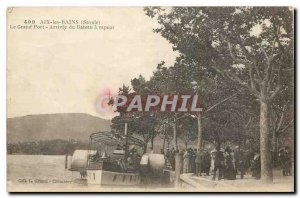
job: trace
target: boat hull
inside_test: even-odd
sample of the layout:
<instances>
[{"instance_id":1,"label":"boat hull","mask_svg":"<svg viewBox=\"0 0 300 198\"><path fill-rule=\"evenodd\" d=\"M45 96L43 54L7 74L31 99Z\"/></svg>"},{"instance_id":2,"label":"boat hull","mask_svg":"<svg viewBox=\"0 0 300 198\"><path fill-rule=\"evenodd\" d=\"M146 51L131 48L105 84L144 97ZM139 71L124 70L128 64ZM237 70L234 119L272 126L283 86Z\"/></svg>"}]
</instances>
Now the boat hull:
<instances>
[{"instance_id":1,"label":"boat hull","mask_svg":"<svg viewBox=\"0 0 300 198\"><path fill-rule=\"evenodd\" d=\"M140 174L138 173L126 173L114 172L102 170L87 170L87 184L90 185L96 185L100 186L105 185L127 186L131 186L140 184L141 180Z\"/></svg>"}]
</instances>

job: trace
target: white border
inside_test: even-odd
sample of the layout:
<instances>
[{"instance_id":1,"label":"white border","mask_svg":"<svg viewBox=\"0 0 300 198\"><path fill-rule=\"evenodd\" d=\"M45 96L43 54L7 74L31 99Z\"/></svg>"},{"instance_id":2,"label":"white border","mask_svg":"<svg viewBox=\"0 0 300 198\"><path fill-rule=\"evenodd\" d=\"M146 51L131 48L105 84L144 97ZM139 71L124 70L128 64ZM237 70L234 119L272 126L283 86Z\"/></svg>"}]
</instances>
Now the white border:
<instances>
[{"instance_id":1,"label":"white border","mask_svg":"<svg viewBox=\"0 0 300 198\"><path fill-rule=\"evenodd\" d=\"M1 169L0 176L1 197L6 197L11 196L6 191L6 110L6 39L6 7L23 7L58 6L99 6L147 6L151 5L168 6L250 6L292 6L299 10L300 4L300 0L261 0L257 1L249 0L232 0L228 1L220 0L191 0L187 1L169 0L166 1L158 0L119 0L96 1L90 0L26 0L28 1L21 0L3 0L0 4L0 25L0 39L1 43L0 52L1 57L0 72L0 122L0 138L1 142L0 151ZM296 87L299 94L299 79ZM55 194L49 196L61 197L64 195L53 195ZM299 127L299 115L296 119ZM299 133L297 136L297 143L299 143ZM258 197L265 197L266 195L256 195ZM172 195L156 195L157 196L174 196ZM95 196L109 196L107 195L101 194ZM299 76L299 67L297 70L297 76ZM203 194L196 195L197 196L208 196ZM299 20L297 20L297 27L299 27ZM113 196L125 196L120 194L119 194ZM299 171L299 163L296 170ZM134 196L141 196L140 193ZM299 42L299 37L297 40L297 45ZM299 151L297 148L297 153L299 156ZM299 55L299 49L296 54ZM75 196L70 194L66 196ZM83 197L87 195L79 195ZM180 195L187 196L182 194Z\"/></svg>"}]
</instances>

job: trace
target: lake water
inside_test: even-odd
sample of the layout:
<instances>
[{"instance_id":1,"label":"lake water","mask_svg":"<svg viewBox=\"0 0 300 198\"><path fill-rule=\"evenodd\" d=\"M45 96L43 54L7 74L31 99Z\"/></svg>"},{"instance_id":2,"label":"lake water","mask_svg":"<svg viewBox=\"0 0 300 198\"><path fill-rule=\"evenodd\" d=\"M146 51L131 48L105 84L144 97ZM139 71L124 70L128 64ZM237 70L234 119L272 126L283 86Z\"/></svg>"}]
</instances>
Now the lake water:
<instances>
[{"instance_id":1,"label":"lake water","mask_svg":"<svg viewBox=\"0 0 300 198\"><path fill-rule=\"evenodd\" d=\"M65 191L71 192L74 191L78 192L79 191L89 192L98 191L145 191L145 188L150 191L153 190L153 186L151 187L125 187L115 186L111 187L87 186L73 181L81 177L78 172L72 172L65 168L65 156L49 155L7 155L7 186L9 191L52 191L56 192ZM68 157L69 166L71 161L71 156ZM164 187L164 191L172 190L171 188L165 189ZM159 190L156 187L155 190Z\"/></svg>"},{"instance_id":2,"label":"lake water","mask_svg":"<svg viewBox=\"0 0 300 198\"><path fill-rule=\"evenodd\" d=\"M70 186L70 185L75 177L79 176L65 168L65 156L41 155L7 155L7 179L8 189L14 189L18 188L22 189L33 188L37 188L37 190L42 190L49 187L62 187L62 188ZM72 157L69 157L69 163Z\"/></svg>"}]
</instances>

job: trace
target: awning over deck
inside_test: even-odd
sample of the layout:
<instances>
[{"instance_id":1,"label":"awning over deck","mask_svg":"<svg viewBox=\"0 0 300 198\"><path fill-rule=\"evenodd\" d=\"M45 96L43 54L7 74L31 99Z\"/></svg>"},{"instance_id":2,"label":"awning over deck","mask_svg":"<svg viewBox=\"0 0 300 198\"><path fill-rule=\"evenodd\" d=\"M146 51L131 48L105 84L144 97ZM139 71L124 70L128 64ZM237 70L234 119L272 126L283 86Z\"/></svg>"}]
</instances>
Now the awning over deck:
<instances>
[{"instance_id":1,"label":"awning over deck","mask_svg":"<svg viewBox=\"0 0 300 198\"><path fill-rule=\"evenodd\" d=\"M113 133L108 131L103 131L105 132L97 132L90 135L90 140L91 142L95 142L102 143L110 145L124 144L126 140L125 136L118 134ZM141 140L137 138L130 136L128 138L128 143L131 145L141 146L140 147L144 146L144 142Z\"/></svg>"}]
</instances>

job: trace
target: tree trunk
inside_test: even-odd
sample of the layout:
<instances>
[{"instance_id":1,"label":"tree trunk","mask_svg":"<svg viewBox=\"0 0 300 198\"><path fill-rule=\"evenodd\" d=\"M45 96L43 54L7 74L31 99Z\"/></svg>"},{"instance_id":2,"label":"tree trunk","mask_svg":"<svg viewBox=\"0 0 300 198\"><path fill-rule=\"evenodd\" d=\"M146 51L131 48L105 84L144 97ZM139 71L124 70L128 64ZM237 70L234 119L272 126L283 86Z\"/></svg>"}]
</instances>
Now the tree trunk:
<instances>
[{"instance_id":1,"label":"tree trunk","mask_svg":"<svg viewBox=\"0 0 300 198\"><path fill-rule=\"evenodd\" d=\"M127 160L129 152L128 153L129 150L128 145L129 147L128 140L128 130L127 132L128 128L128 125L126 121L125 123L125 128L124 132L125 136L125 162L127 162Z\"/></svg>"},{"instance_id":2,"label":"tree trunk","mask_svg":"<svg viewBox=\"0 0 300 198\"><path fill-rule=\"evenodd\" d=\"M278 146L277 145L277 136L276 129L273 129L272 134L272 145L273 155L274 153L273 157L277 157Z\"/></svg>"},{"instance_id":3,"label":"tree trunk","mask_svg":"<svg viewBox=\"0 0 300 198\"><path fill-rule=\"evenodd\" d=\"M174 138L174 146L175 150L178 150L177 136L176 123L177 122L174 122L173 126L173 130L174 136L173 134Z\"/></svg>"},{"instance_id":4,"label":"tree trunk","mask_svg":"<svg viewBox=\"0 0 300 198\"><path fill-rule=\"evenodd\" d=\"M151 138L151 147L153 151L154 149L154 133L153 131Z\"/></svg>"},{"instance_id":5,"label":"tree trunk","mask_svg":"<svg viewBox=\"0 0 300 198\"><path fill-rule=\"evenodd\" d=\"M197 117L198 133L197 146L197 150L200 150L202 145L202 126L201 113L198 113Z\"/></svg>"},{"instance_id":6,"label":"tree trunk","mask_svg":"<svg viewBox=\"0 0 300 198\"><path fill-rule=\"evenodd\" d=\"M175 156L175 180L174 184L175 182L175 187L179 187L181 186L180 177L181 173L182 175L183 163L183 155L180 153L176 153Z\"/></svg>"},{"instance_id":7,"label":"tree trunk","mask_svg":"<svg viewBox=\"0 0 300 198\"><path fill-rule=\"evenodd\" d=\"M269 115L270 119L270 128L272 136L271 141L272 139L271 143L271 147L273 152L276 153L277 151L276 143L277 139L276 131L278 122L281 122L276 119L276 120L271 116L274 114L274 110L273 112L271 107L270 110Z\"/></svg>"},{"instance_id":8,"label":"tree trunk","mask_svg":"<svg viewBox=\"0 0 300 198\"><path fill-rule=\"evenodd\" d=\"M267 183L271 183L273 180L272 170L270 144L270 132L269 123L270 119L269 114L269 101L268 101L261 99L260 104L260 144L261 164L261 178L262 182Z\"/></svg>"},{"instance_id":9,"label":"tree trunk","mask_svg":"<svg viewBox=\"0 0 300 198\"><path fill-rule=\"evenodd\" d=\"M163 148L163 154L165 151L165 146L167 134L166 133L166 128L165 124L163 124L164 136L162 150Z\"/></svg>"},{"instance_id":10,"label":"tree trunk","mask_svg":"<svg viewBox=\"0 0 300 198\"><path fill-rule=\"evenodd\" d=\"M165 146L166 138L166 134L164 134L163 145L162 147L163 151L164 153L165 151Z\"/></svg>"}]
</instances>

